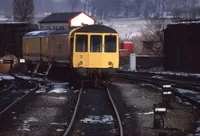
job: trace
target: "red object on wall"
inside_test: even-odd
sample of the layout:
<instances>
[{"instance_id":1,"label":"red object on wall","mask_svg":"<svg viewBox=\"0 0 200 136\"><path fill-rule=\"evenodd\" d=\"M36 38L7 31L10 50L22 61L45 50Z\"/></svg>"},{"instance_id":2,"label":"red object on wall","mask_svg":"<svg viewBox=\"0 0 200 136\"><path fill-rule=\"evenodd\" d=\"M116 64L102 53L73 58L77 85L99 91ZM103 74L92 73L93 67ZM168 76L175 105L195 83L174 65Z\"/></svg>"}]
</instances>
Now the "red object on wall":
<instances>
[{"instance_id":1,"label":"red object on wall","mask_svg":"<svg viewBox=\"0 0 200 136\"><path fill-rule=\"evenodd\" d=\"M131 42L123 42L122 45L122 49L128 49L129 53L132 53L133 51L133 43Z\"/></svg>"}]
</instances>

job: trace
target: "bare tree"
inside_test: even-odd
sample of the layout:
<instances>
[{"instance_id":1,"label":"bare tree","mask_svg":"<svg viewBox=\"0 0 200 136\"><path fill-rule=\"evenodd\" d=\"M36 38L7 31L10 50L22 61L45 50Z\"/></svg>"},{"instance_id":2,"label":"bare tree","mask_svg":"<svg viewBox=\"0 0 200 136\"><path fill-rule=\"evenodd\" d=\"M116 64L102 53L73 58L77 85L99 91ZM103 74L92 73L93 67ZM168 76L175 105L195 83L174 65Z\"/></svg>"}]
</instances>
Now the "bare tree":
<instances>
[{"instance_id":1,"label":"bare tree","mask_svg":"<svg viewBox=\"0 0 200 136\"><path fill-rule=\"evenodd\" d=\"M72 13L73 11L74 13L75 9L79 6L80 2L81 4L80 0L67 0L69 5L70 5Z\"/></svg>"},{"instance_id":2,"label":"bare tree","mask_svg":"<svg viewBox=\"0 0 200 136\"><path fill-rule=\"evenodd\" d=\"M18 21L22 21L31 22L33 20L34 16L34 5L33 0L13 0L13 12L14 20Z\"/></svg>"},{"instance_id":3,"label":"bare tree","mask_svg":"<svg viewBox=\"0 0 200 136\"><path fill-rule=\"evenodd\" d=\"M147 48L156 55L158 56L162 56L163 54L162 50L163 52L164 40L164 35L163 31L166 27L169 22L169 20L162 18L157 18L159 19L154 19L148 20L144 29L141 29L141 33L144 41L147 43L154 43L150 45L152 46L150 47L145 47Z\"/></svg>"}]
</instances>

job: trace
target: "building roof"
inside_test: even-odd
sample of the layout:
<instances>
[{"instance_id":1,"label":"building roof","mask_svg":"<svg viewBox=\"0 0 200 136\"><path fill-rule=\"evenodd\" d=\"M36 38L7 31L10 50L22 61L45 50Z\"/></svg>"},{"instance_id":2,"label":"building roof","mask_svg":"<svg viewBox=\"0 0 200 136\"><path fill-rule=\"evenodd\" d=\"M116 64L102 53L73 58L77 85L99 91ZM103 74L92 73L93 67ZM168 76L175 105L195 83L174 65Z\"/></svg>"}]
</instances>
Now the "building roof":
<instances>
[{"instance_id":1,"label":"building roof","mask_svg":"<svg viewBox=\"0 0 200 136\"><path fill-rule=\"evenodd\" d=\"M39 21L39 23L53 23L64 22L68 21L67 22L74 17L80 14L81 13L83 12L64 12L62 13L53 13L50 15Z\"/></svg>"},{"instance_id":2,"label":"building roof","mask_svg":"<svg viewBox=\"0 0 200 136\"><path fill-rule=\"evenodd\" d=\"M110 27L103 25L98 25L100 24L96 25L89 25L81 27L73 32L88 32L103 33L117 33L117 31Z\"/></svg>"}]
</instances>

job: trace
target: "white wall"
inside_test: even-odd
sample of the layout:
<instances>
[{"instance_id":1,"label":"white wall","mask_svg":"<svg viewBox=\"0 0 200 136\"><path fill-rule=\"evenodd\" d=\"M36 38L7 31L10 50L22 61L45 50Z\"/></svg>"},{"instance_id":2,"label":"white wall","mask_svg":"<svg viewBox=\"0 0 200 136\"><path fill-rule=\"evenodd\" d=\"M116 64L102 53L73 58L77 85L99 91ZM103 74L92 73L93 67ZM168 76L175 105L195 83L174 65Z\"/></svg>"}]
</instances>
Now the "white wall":
<instances>
[{"instance_id":1,"label":"white wall","mask_svg":"<svg viewBox=\"0 0 200 136\"><path fill-rule=\"evenodd\" d=\"M84 24L93 25L95 22L93 19L83 13L80 14L71 20L71 26L82 26L82 24Z\"/></svg>"}]
</instances>

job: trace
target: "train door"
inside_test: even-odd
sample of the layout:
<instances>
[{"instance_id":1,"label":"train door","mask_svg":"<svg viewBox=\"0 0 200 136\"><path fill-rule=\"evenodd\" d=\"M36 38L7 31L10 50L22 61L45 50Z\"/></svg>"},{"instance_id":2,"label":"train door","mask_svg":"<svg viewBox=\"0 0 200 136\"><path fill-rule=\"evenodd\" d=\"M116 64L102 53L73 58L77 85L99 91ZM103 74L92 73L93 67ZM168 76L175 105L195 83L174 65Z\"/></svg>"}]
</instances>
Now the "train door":
<instances>
[{"instance_id":1,"label":"train door","mask_svg":"<svg viewBox=\"0 0 200 136\"><path fill-rule=\"evenodd\" d=\"M103 62L102 58L103 52L102 54L103 50L103 35L101 34L91 34L89 38L90 43L89 46L90 44L89 53L89 61L88 63L90 64L88 64L90 68L103 68Z\"/></svg>"},{"instance_id":2,"label":"train door","mask_svg":"<svg viewBox=\"0 0 200 136\"><path fill-rule=\"evenodd\" d=\"M103 60L103 64L101 64L105 67L103 68L118 68L119 64L119 42L118 35L116 34L105 34L104 37L104 44L103 48L104 46L103 50L104 50L102 58Z\"/></svg>"},{"instance_id":3,"label":"train door","mask_svg":"<svg viewBox=\"0 0 200 136\"><path fill-rule=\"evenodd\" d=\"M61 36L57 37L59 36L54 36L54 60L60 63L66 63L67 61L67 51L66 47L67 45L66 36Z\"/></svg>"},{"instance_id":4,"label":"train door","mask_svg":"<svg viewBox=\"0 0 200 136\"><path fill-rule=\"evenodd\" d=\"M89 55L88 50L89 52L88 48L89 50L88 45L88 40L89 38L87 34L80 34L82 33L78 34L80 33L74 35L73 53L73 66L74 68L87 67L89 66L88 61L89 63Z\"/></svg>"},{"instance_id":5,"label":"train door","mask_svg":"<svg viewBox=\"0 0 200 136\"><path fill-rule=\"evenodd\" d=\"M71 63L73 60L72 61L73 56L73 52L74 46L73 45L74 37L71 37L70 40L70 44L68 45L70 49L69 50L69 55L71 56L69 56Z\"/></svg>"}]
</instances>

